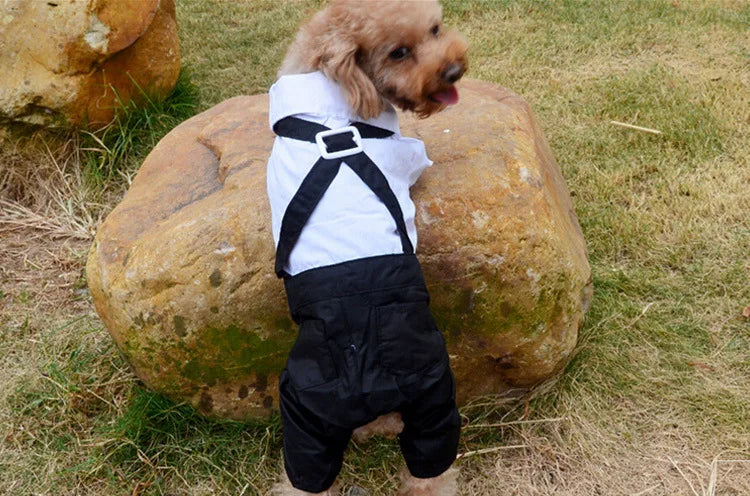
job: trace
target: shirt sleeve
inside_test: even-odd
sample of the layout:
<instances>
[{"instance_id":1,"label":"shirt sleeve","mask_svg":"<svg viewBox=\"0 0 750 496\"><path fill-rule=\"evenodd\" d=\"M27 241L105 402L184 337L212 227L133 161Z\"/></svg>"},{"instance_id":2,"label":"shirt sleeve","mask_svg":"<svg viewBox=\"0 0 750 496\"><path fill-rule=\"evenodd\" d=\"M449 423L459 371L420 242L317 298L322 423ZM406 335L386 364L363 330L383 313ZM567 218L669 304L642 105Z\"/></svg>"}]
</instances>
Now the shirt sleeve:
<instances>
[{"instance_id":1,"label":"shirt sleeve","mask_svg":"<svg viewBox=\"0 0 750 496\"><path fill-rule=\"evenodd\" d=\"M433 161L427 156L425 147L423 141L412 138L404 138L411 141L412 155L411 163L414 165L410 172L408 180L409 187L413 186L419 178L424 170L433 165Z\"/></svg>"}]
</instances>

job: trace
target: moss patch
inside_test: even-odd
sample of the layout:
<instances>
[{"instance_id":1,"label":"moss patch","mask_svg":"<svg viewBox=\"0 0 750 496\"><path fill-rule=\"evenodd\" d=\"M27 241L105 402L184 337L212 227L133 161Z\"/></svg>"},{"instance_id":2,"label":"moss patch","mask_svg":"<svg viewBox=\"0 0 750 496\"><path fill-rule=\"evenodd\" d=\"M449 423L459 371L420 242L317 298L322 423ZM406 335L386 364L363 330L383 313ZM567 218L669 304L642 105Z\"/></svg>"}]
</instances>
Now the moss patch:
<instances>
[{"instance_id":1,"label":"moss patch","mask_svg":"<svg viewBox=\"0 0 750 496\"><path fill-rule=\"evenodd\" d=\"M289 351L297 334L281 333L270 339L263 339L251 330L232 325L222 329L211 328L201 333L195 347L188 352L188 360L181 368L181 373L191 381L213 385L219 382L226 382L252 373L259 374L279 373L283 368Z\"/></svg>"}]
</instances>

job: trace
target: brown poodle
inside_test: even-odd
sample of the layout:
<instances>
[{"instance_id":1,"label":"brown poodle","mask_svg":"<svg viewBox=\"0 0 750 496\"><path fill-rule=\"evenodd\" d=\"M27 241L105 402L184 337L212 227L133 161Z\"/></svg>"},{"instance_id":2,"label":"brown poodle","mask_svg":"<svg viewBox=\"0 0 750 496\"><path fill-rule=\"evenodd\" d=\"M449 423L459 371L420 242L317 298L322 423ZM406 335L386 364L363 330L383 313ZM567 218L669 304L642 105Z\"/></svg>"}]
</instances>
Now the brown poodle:
<instances>
[{"instance_id":1,"label":"brown poodle","mask_svg":"<svg viewBox=\"0 0 750 496\"><path fill-rule=\"evenodd\" d=\"M413 111L421 117L426 117L457 101L457 94L453 85L467 70L467 44L460 35L443 27L441 19L441 7L436 0L334 0L329 6L314 16L300 31L289 49L278 75L306 73L319 70L343 87L351 105L363 119L375 118L385 107L385 102L389 101L404 110Z\"/></svg>"},{"instance_id":2,"label":"brown poodle","mask_svg":"<svg viewBox=\"0 0 750 496\"><path fill-rule=\"evenodd\" d=\"M287 53L278 76L320 71L342 87L351 106L362 119L377 117L391 103L405 111L411 111L424 118L457 102L458 96L454 84L467 70L467 44L460 35L443 27L441 18L442 10L437 0L333 0L302 27ZM401 476L402 484L398 494L406 496L455 496L457 470L452 468L434 479L417 479L404 470ZM396 436L404 427L399 414L394 412L354 431L355 440L361 441L374 434ZM275 486L274 493L285 495L311 495L292 487L287 479ZM337 495L335 486L321 495Z\"/></svg>"}]
</instances>

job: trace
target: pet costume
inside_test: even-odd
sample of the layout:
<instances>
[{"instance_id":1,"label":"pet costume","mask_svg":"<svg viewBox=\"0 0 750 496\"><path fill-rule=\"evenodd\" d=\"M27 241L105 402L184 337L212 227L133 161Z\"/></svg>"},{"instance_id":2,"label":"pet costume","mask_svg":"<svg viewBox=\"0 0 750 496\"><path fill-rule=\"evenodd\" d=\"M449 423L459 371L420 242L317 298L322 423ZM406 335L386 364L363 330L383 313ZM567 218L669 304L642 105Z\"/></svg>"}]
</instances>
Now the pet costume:
<instances>
[{"instance_id":1,"label":"pet costume","mask_svg":"<svg viewBox=\"0 0 750 496\"><path fill-rule=\"evenodd\" d=\"M417 478L430 478L442 474L455 460L461 423L455 403L455 388L444 340L430 313L428 292L413 248L416 244L415 211L408 189L430 163L421 141L400 136L396 113L391 106L376 118L358 123L340 87L319 72L281 77L270 90L270 125L277 135L269 162L267 179L276 252L276 275L283 277L292 319L299 325L299 334L280 378L280 405L282 413L285 469L293 487L315 493L327 490L338 476L352 431L385 413L400 411L405 427L398 440L409 471Z\"/></svg>"}]
</instances>

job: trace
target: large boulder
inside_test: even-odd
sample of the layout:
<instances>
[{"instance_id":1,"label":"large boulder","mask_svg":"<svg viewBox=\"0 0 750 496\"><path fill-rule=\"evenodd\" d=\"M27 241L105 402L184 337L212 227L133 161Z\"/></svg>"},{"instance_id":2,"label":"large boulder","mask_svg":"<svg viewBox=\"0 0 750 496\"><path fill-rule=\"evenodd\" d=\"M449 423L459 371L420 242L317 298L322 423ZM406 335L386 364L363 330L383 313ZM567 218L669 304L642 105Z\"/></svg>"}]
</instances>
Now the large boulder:
<instances>
[{"instance_id":1,"label":"large boulder","mask_svg":"<svg viewBox=\"0 0 750 496\"><path fill-rule=\"evenodd\" d=\"M162 140L148 156L123 201L101 225L88 261L88 280L96 308L129 363L143 382L177 400L187 400L205 414L241 419L266 414L278 405L277 380L297 331L288 313L282 282L273 275L274 250L265 187L266 161L274 138L268 128L266 95L234 97L181 124ZM465 81L460 105L426 120L401 115L403 134L422 138L434 163L413 188L419 234L418 252L432 297L432 310L447 339L460 403L485 394L520 394L560 372L570 357L591 296L591 277L585 245L564 180L527 103L510 91L487 83Z\"/></svg>"},{"instance_id":2,"label":"large boulder","mask_svg":"<svg viewBox=\"0 0 750 496\"><path fill-rule=\"evenodd\" d=\"M111 120L118 105L143 98L143 93L156 97L163 97L174 87L179 73L180 56L175 15L174 0L88 0L78 1L6 0L0 3L0 121L18 121L49 126L99 126Z\"/></svg>"}]
</instances>

